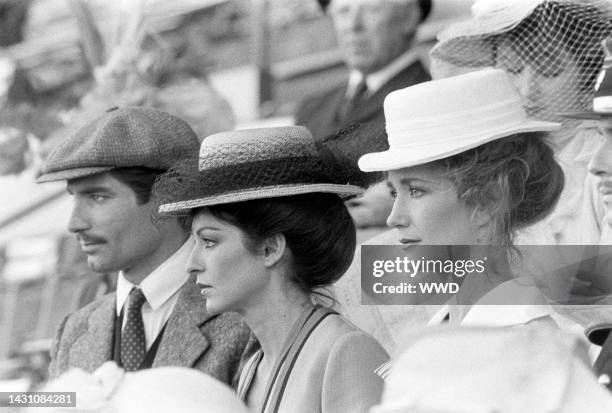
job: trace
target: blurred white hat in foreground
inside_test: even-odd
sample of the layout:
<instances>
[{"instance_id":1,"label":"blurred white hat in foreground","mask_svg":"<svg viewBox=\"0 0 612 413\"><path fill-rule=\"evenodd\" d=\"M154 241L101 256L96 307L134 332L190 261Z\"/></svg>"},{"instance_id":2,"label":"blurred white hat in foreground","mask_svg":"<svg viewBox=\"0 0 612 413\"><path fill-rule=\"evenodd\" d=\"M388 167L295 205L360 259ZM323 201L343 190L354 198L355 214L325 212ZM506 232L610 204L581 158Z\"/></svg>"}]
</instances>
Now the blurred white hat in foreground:
<instances>
[{"instance_id":1,"label":"blurred white hat in foreground","mask_svg":"<svg viewBox=\"0 0 612 413\"><path fill-rule=\"evenodd\" d=\"M55 408L50 411L76 413L87 412L110 413L165 413L170 412L193 413L247 413L246 408L231 388L215 379L197 370L179 367L161 367L126 373L113 362L107 362L91 374L79 369L70 370L48 384L42 391L55 392L76 392L76 407ZM39 409L30 409L33 413Z\"/></svg>"},{"instance_id":2,"label":"blurred white hat in foreground","mask_svg":"<svg viewBox=\"0 0 612 413\"><path fill-rule=\"evenodd\" d=\"M510 329L480 328L446 328L434 329L412 340L405 351L395 360L386 383L381 404L372 408L370 413L469 413L584 413L612 412L612 397L605 388L601 386L587 365L586 350L578 338L566 335L559 330L539 327L525 327Z\"/></svg>"}]
</instances>

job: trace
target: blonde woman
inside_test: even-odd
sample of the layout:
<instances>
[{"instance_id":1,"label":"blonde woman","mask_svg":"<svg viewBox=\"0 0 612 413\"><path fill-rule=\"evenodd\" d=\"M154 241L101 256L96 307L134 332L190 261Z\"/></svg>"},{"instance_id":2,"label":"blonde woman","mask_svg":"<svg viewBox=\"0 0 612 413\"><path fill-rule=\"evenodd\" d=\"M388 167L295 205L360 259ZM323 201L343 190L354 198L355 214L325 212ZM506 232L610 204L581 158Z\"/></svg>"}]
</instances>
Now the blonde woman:
<instances>
[{"instance_id":1,"label":"blonde woman","mask_svg":"<svg viewBox=\"0 0 612 413\"><path fill-rule=\"evenodd\" d=\"M447 303L461 305L444 307L431 321L436 324L447 318L451 323L503 326L526 324L544 318L554 324L555 315L532 279L513 274L510 266L509 253L516 231L542 220L554 209L563 188L564 180L563 173L546 141L547 133L558 128L557 124L528 118L506 74L501 70L489 69L427 83L390 93L384 102L390 150L382 152L366 154L358 162L363 171L386 171L389 188L396 201L386 223L393 228L397 243L404 246L409 256L416 247L423 245L469 245L474 257L495 257L495 263L489 263L484 274L464 277L458 293ZM475 305L480 303L505 305Z\"/></svg>"}]
</instances>

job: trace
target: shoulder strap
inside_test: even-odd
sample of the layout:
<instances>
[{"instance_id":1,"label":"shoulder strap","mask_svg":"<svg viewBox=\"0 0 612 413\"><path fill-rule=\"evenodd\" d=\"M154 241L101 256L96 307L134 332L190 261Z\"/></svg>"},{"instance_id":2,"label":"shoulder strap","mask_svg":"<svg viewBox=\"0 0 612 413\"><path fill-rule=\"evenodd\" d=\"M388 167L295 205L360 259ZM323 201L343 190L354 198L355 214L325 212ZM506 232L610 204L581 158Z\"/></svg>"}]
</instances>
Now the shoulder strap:
<instances>
[{"instance_id":1,"label":"shoulder strap","mask_svg":"<svg viewBox=\"0 0 612 413\"><path fill-rule=\"evenodd\" d=\"M238 383L237 394L240 400L246 403L246 397L249 390L257 369L263 355L262 349L260 349L248 359L242 370Z\"/></svg>"},{"instance_id":2,"label":"shoulder strap","mask_svg":"<svg viewBox=\"0 0 612 413\"><path fill-rule=\"evenodd\" d=\"M266 388L264 401L262 405L261 413L277 413L289 377L301 350L311 334L316 328L328 315L337 313L329 309L318 306L307 312L305 317L302 317L296 325L299 329L291 334L282 353L282 357L276 362Z\"/></svg>"}]
</instances>

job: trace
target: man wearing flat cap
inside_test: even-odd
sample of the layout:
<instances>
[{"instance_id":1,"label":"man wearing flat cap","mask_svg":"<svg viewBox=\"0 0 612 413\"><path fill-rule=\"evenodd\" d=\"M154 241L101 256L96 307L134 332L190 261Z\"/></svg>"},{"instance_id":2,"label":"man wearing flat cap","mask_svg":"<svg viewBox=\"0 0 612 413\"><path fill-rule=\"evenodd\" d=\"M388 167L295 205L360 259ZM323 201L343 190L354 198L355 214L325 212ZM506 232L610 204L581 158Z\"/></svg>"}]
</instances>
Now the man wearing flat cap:
<instances>
[{"instance_id":1,"label":"man wearing flat cap","mask_svg":"<svg viewBox=\"0 0 612 413\"><path fill-rule=\"evenodd\" d=\"M128 371L161 366L179 366L196 368L230 385L238 375L239 363L250 333L238 315L232 313L213 315L206 312L204 300L194 278L186 272L186 263L191 251L192 241L178 219L160 219L157 215L157 204L151 195L151 188L157 176L167 170L174 162L187 156L197 154L199 146L195 133L185 122L164 112L146 108L113 108L92 122L79 129L59 144L48 157L38 182L67 180L67 190L73 197L74 203L68 229L77 236L91 269L100 272L119 272L116 292L104 296L65 318L59 328L51 353L50 375L54 377L71 368L79 368L92 372L106 361L113 360Z\"/></svg>"},{"instance_id":2,"label":"man wearing flat cap","mask_svg":"<svg viewBox=\"0 0 612 413\"><path fill-rule=\"evenodd\" d=\"M386 95L392 91L430 80L430 76L413 48L418 27L427 17L431 9L431 0L319 0L321 7L331 16L340 48L349 71L349 77L346 83L317 95L308 97L300 104L296 113L296 124L306 126L317 140L351 124L369 122L384 130L383 102ZM368 191L364 196L353 201L348 205L357 227L384 226L392 204L386 187L378 185ZM380 142L384 147L387 142Z\"/></svg>"}]
</instances>

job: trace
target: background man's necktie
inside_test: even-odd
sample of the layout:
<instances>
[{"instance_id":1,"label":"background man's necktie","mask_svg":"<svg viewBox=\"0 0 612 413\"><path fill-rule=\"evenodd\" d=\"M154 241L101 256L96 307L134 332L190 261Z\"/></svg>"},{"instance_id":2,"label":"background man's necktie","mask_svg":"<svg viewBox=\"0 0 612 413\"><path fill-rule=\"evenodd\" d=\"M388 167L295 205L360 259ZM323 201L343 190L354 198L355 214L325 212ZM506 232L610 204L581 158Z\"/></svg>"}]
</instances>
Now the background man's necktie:
<instances>
[{"instance_id":1,"label":"background man's necktie","mask_svg":"<svg viewBox=\"0 0 612 413\"><path fill-rule=\"evenodd\" d=\"M137 370L144 358L146 350L144 327L142 318L141 309L146 300L145 296L139 288L133 288L129 294L126 325L121 335L121 359L123 366L126 371L133 371Z\"/></svg>"},{"instance_id":2,"label":"background man's necktie","mask_svg":"<svg viewBox=\"0 0 612 413\"><path fill-rule=\"evenodd\" d=\"M366 82L364 76L357 85L352 95L347 99L345 101L341 108L339 115L340 121L346 121L352 111L356 108L366 95L368 91Z\"/></svg>"}]
</instances>

